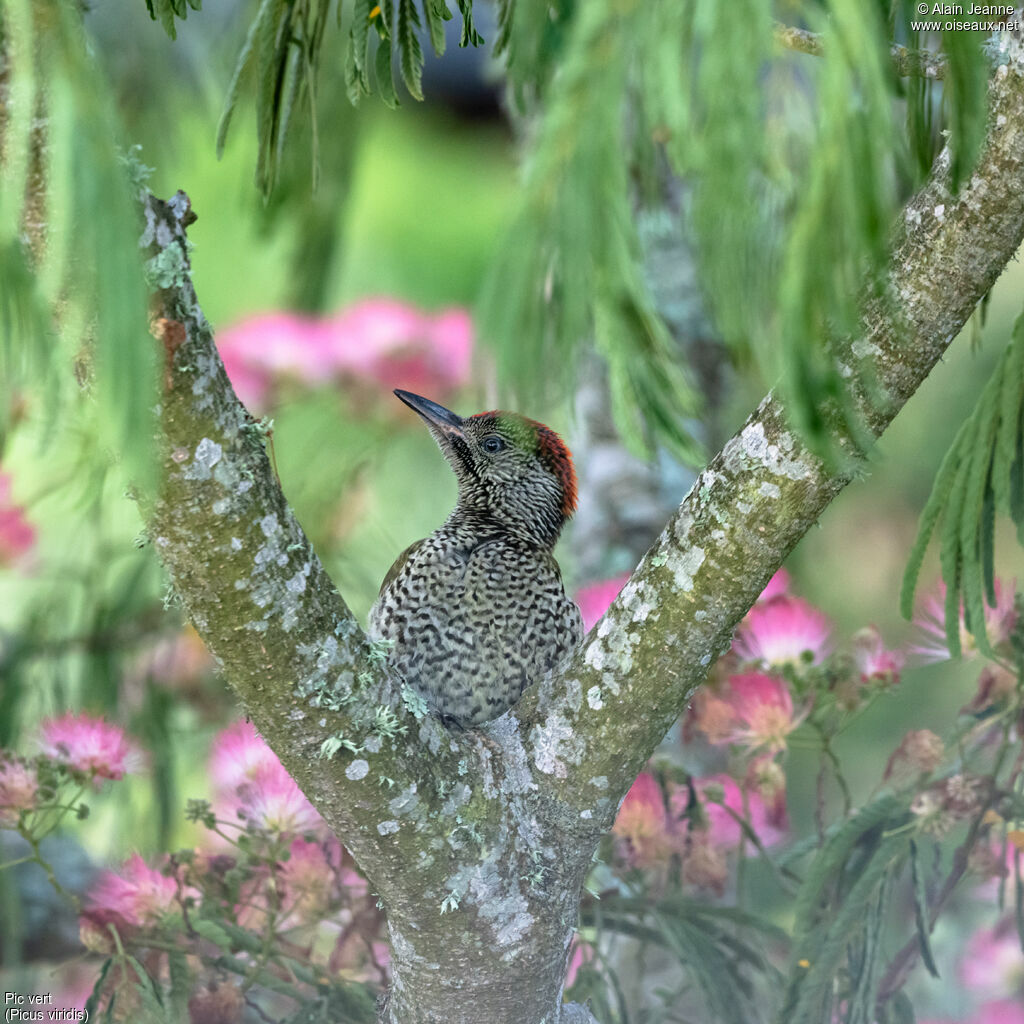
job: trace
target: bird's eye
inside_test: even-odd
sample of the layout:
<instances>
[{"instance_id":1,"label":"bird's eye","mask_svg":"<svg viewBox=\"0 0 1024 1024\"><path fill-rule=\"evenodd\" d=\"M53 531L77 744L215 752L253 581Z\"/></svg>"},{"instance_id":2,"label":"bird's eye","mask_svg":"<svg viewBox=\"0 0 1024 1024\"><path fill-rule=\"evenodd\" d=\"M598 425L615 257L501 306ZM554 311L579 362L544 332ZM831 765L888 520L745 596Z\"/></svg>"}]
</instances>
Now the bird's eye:
<instances>
[{"instance_id":1,"label":"bird's eye","mask_svg":"<svg viewBox=\"0 0 1024 1024\"><path fill-rule=\"evenodd\" d=\"M501 451L506 447L505 442L499 435L489 435L482 440L481 446L484 451L490 454L493 454Z\"/></svg>"}]
</instances>

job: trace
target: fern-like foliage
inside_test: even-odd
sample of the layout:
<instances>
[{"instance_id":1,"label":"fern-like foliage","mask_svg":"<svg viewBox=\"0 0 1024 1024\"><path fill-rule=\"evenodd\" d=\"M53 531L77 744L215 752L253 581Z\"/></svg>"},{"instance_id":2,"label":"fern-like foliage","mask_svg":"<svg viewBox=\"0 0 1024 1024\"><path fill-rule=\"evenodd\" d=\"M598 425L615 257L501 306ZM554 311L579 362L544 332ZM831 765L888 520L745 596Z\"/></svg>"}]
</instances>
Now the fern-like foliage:
<instances>
[{"instance_id":1,"label":"fern-like foliage","mask_svg":"<svg viewBox=\"0 0 1024 1024\"><path fill-rule=\"evenodd\" d=\"M906 821L908 800L893 794L884 794L834 830L813 860L797 896L793 929L796 938L791 951L789 975L776 1024L813 1024L834 1018L837 977L845 977L850 985L845 1020L865 1024L876 1021L878 990L885 953L881 946L885 911L893 884L911 852L907 838L898 831Z\"/></svg>"},{"instance_id":2,"label":"fern-like foliage","mask_svg":"<svg viewBox=\"0 0 1024 1024\"><path fill-rule=\"evenodd\" d=\"M630 192L628 155L646 124L627 127L625 101L637 84L634 72L645 53L659 52L647 45L662 34L680 39L681 17L677 5L656 5L639 17L630 6L595 0L576 9L570 39L547 97L547 111L527 167L523 204L482 299L483 331L499 351L505 379L517 384L521 393L540 384L563 390L573 378L581 340L592 334L608 368L616 421L629 442L643 449L652 432L688 460L698 460L701 451L686 427L686 417L696 412L696 397L683 372L672 340L656 311L642 272ZM513 31L509 47L526 45Z\"/></svg>"},{"instance_id":3,"label":"fern-like foliage","mask_svg":"<svg viewBox=\"0 0 1024 1024\"><path fill-rule=\"evenodd\" d=\"M900 609L908 619L912 613L914 593L925 554L933 534L938 537L942 576L946 585L945 622L949 649L954 658L960 654L960 614L962 606L964 625L984 654L992 654L985 627L985 604L994 606L997 600L994 578L994 523L997 515L1008 515L1017 526L1018 536L1024 544L1024 314L1015 323L1011 338L968 420L962 425L942 463L921 516L917 535L904 575Z\"/></svg>"},{"instance_id":4,"label":"fern-like foliage","mask_svg":"<svg viewBox=\"0 0 1024 1024\"><path fill-rule=\"evenodd\" d=\"M948 130L957 184L970 171L984 133L988 66L981 33L959 32L955 38L908 39L904 27L915 14L912 3L868 4L847 0L789 5L790 21L818 32L821 57L780 53L773 7L762 0L645 5L599 0L573 5L517 0L501 5L499 23L515 97L541 94L545 112L536 129L519 212L483 303L484 335L495 340L522 389L531 380L572 381L581 347L594 335L609 362L620 411L644 396L646 435L693 456L696 448L685 439L685 418L694 412L694 397L682 382L679 357L651 307L638 267L643 255L631 222L643 192L634 185L666 156L689 196L679 230L692 239L708 309L721 336L737 354L753 353L770 381L780 376L790 416L816 450L827 455L836 428L862 436L861 422L839 370L832 340L857 335L863 300L881 297L892 223L910 188L929 170L944 129ZM942 109L933 104L935 85L902 86L890 52L895 40L946 48Z\"/></svg>"},{"instance_id":5,"label":"fern-like foliage","mask_svg":"<svg viewBox=\"0 0 1024 1024\"><path fill-rule=\"evenodd\" d=\"M435 54L441 55L445 48L444 23L454 16L444 0L354 0L349 10L343 0L260 0L238 55L225 100L217 135L218 154L222 151L246 73L251 70L255 78L256 115L259 141L256 183L265 196L271 193L278 175L294 111L305 106L312 125L314 181L317 163L317 75L332 7L339 23L348 20L348 46L344 75L350 100L354 103L375 92L388 107L398 105L393 69L396 62L403 84L413 98L421 101L424 57L420 36L424 26ZM463 23L460 46L476 46L484 43L473 21L472 0L458 0Z\"/></svg>"},{"instance_id":6,"label":"fern-like foliage","mask_svg":"<svg viewBox=\"0 0 1024 1024\"><path fill-rule=\"evenodd\" d=\"M72 365L95 399L86 418L96 448L111 446L123 453L130 476L144 484L152 480L153 464L147 441L150 436L156 347L147 330L147 294L138 244L142 224L132 192L132 171L124 160L109 90L89 56L78 5L64 0L8 0L0 9L0 87L3 116L0 123L3 180L0 197L0 398L7 398L30 382L49 381L47 419L55 418L64 385L73 381Z\"/></svg>"}]
</instances>

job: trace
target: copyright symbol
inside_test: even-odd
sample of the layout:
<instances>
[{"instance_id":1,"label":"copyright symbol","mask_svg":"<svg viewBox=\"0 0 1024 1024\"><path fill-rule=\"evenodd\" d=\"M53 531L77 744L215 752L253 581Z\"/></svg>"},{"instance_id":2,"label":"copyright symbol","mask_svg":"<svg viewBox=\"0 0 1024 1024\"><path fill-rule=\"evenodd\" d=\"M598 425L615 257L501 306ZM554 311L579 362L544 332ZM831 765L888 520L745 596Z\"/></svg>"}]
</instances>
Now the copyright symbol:
<instances>
[{"instance_id":1,"label":"copyright symbol","mask_svg":"<svg viewBox=\"0 0 1024 1024\"><path fill-rule=\"evenodd\" d=\"M928 13L929 9L929 5L926 3L919 3L917 6L917 13L920 15L924 15Z\"/></svg>"}]
</instances>

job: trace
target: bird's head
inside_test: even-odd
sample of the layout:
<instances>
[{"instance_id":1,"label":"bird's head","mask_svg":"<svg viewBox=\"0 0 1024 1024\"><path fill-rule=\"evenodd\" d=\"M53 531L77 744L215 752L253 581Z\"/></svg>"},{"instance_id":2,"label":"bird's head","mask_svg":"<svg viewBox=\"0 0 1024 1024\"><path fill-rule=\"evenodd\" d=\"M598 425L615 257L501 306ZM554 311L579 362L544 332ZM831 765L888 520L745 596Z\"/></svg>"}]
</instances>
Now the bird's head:
<instances>
[{"instance_id":1,"label":"bird's head","mask_svg":"<svg viewBox=\"0 0 1024 1024\"><path fill-rule=\"evenodd\" d=\"M571 456L561 438L547 426L513 412L487 411L463 418L435 402L406 391L396 390L395 395L423 418L457 478L459 491L457 511L493 521L496 525L536 543L553 545L563 525L576 509L576 479Z\"/></svg>"}]
</instances>

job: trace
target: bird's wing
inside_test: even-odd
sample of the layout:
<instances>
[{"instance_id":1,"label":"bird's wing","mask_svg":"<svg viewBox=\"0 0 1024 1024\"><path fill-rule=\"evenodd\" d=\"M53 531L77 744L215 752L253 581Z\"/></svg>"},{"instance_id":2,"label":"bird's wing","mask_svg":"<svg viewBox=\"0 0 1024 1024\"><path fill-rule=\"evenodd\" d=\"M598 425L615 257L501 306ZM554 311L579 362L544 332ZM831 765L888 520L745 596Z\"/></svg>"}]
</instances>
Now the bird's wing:
<instances>
[{"instance_id":1,"label":"bird's wing","mask_svg":"<svg viewBox=\"0 0 1024 1024\"><path fill-rule=\"evenodd\" d=\"M405 549L398 557L385 576L380 588L379 595L382 595L391 583L399 576L406 565L416 552L425 542L427 538L424 538L415 542Z\"/></svg>"}]
</instances>

